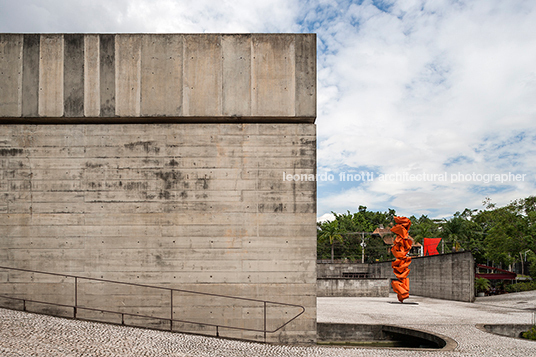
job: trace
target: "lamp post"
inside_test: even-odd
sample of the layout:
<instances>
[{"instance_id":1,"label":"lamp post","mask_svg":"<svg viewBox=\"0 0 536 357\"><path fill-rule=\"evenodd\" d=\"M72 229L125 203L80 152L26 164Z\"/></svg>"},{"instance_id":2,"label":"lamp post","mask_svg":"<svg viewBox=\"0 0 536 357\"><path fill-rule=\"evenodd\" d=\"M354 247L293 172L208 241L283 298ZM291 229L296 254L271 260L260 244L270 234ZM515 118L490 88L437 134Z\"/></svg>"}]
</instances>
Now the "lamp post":
<instances>
[{"instance_id":1,"label":"lamp post","mask_svg":"<svg viewBox=\"0 0 536 357\"><path fill-rule=\"evenodd\" d=\"M375 233L371 232L348 232L347 235L355 235L360 234L362 239L361 245L362 249L362 262L364 265L364 259L365 255L364 253L366 245L365 240L365 235L372 235Z\"/></svg>"},{"instance_id":2,"label":"lamp post","mask_svg":"<svg viewBox=\"0 0 536 357\"><path fill-rule=\"evenodd\" d=\"M360 232L362 233L362 240L361 244L362 248L362 264L364 264L364 253L366 244L364 240L364 232Z\"/></svg>"}]
</instances>

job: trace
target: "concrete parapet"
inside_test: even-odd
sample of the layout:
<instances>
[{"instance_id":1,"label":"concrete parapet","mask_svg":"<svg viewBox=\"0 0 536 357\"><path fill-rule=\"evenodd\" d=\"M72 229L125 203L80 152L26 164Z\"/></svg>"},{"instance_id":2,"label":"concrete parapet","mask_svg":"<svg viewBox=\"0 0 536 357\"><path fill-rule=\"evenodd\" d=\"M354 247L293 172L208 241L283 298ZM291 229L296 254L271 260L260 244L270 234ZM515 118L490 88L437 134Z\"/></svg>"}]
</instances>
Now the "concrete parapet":
<instances>
[{"instance_id":1,"label":"concrete parapet","mask_svg":"<svg viewBox=\"0 0 536 357\"><path fill-rule=\"evenodd\" d=\"M319 261L317 263L317 278L341 278L347 275L362 275L359 277L367 277L369 273L369 263L335 263Z\"/></svg>"},{"instance_id":2,"label":"concrete parapet","mask_svg":"<svg viewBox=\"0 0 536 357\"><path fill-rule=\"evenodd\" d=\"M341 278L319 278L317 281L317 297L388 297L390 289L390 279L374 278L359 279Z\"/></svg>"},{"instance_id":3,"label":"concrete parapet","mask_svg":"<svg viewBox=\"0 0 536 357\"><path fill-rule=\"evenodd\" d=\"M316 117L316 40L314 34L251 34L237 35L215 34L184 35L180 34L160 35L143 34L99 35L64 34L0 34L0 120L13 123L30 122L42 123L139 122L150 117L151 122L280 122L313 123Z\"/></svg>"}]
</instances>

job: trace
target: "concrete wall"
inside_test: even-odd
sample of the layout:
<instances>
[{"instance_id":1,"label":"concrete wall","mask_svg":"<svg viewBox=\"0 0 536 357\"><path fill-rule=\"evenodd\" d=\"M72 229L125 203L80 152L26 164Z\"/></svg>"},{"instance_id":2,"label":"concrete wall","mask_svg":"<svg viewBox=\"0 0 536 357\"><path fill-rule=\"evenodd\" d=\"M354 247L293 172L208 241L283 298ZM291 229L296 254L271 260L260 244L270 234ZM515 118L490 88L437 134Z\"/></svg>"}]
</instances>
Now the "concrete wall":
<instances>
[{"instance_id":1,"label":"concrete wall","mask_svg":"<svg viewBox=\"0 0 536 357\"><path fill-rule=\"evenodd\" d=\"M369 268L369 264L365 263L364 264L360 263L317 263L317 278L333 278L342 277L344 273L351 273L368 274Z\"/></svg>"},{"instance_id":2,"label":"concrete wall","mask_svg":"<svg viewBox=\"0 0 536 357\"><path fill-rule=\"evenodd\" d=\"M457 342L448 337L436 335L423 330L410 329L405 327L387 325L355 324L331 323L318 323L318 342L324 344L333 344L352 345L352 343L370 347L372 343L378 344L379 341L391 341L394 343L384 343L383 346L388 347L397 347L419 349L441 348L442 351L453 351L457 346Z\"/></svg>"},{"instance_id":3,"label":"concrete wall","mask_svg":"<svg viewBox=\"0 0 536 357\"><path fill-rule=\"evenodd\" d=\"M485 332L493 333L498 335L516 338L523 338L523 333L528 331L535 325L527 324L480 324L476 327Z\"/></svg>"},{"instance_id":4,"label":"concrete wall","mask_svg":"<svg viewBox=\"0 0 536 357\"><path fill-rule=\"evenodd\" d=\"M388 297L390 289L390 279L373 278L367 279L356 279L334 278L328 278L324 279L320 278L317 281L317 296L320 297Z\"/></svg>"},{"instance_id":5,"label":"concrete wall","mask_svg":"<svg viewBox=\"0 0 536 357\"><path fill-rule=\"evenodd\" d=\"M0 34L0 117L5 122L36 122L51 122L43 118L54 118L66 122L109 122L135 121L144 122L169 121L176 122L193 121L313 123L316 117L316 45L315 35L293 34L271 35L260 34L230 35L213 34L199 35L103 35L60 34L38 35Z\"/></svg>"},{"instance_id":6,"label":"concrete wall","mask_svg":"<svg viewBox=\"0 0 536 357\"><path fill-rule=\"evenodd\" d=\"M416 295L441 299L471 302L475 301L474 282L474 258L470 252L456 253L412 258L409 277L410 281L410 295ZM382 278L395 278L390 262L372 263L370 267L370 272L373 277Z\"/></svg>"},{"instance_id":7,"label":"concrete wall","mask_svg":"<svg viewBox=\"0 0 536 357\"><path fill-rule=\"evenodd\" d=\"M283 181L283 173L316 173L316 136L314 120L316 114L315 35L0 35L0 217L0 265L296 304L304 306L307 312L268 339L272 342L310 343L316 341L316 182ZM183 293L173 296L174 318L257 329L263 329L263 304ZM170 299L165 292L142 288L127 288L104 283L82 283L78 290L79 305L169 317ZM47 301L71 303L74 294L70 278L0 271L0 293L38 298ZM301 310L268 304L268 329L273 329ZM262 333L220 329L220 336L263 340ZM175 330L215 334L214 327L176 323ZM89 314L102 320L118 322L117 314ZM129 319L131 323L152 326L163 324ZM46 308L33 304L33 310Z\"/></svg>"}]
</instances>

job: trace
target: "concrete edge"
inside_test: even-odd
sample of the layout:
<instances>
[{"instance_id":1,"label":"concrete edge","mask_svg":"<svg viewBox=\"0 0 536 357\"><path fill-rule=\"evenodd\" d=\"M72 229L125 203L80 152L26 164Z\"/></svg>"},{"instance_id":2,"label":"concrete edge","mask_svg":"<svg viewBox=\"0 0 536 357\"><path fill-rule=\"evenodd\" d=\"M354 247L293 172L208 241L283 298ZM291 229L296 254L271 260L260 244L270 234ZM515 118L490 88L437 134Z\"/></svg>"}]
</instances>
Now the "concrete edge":
<instances>
[{"instance_id":1,"label":"concrete edge","mask_svg":"<svg viewBox=\"0 0 536 357\"><path fill-rule=\"evenodd\" d=\"M511 338L519 340L536 342L536 341L508 335L502 334L492 331L485 326L487 326L502 327L516 329L516 335L519 335L520 333L525 331L531 328L534 325L528 324L476 324L475 327L480 330L484 332L499 336ZM517 334L517 330L521 331Z\"/></svg>"},{"instance_id":2,"label":"concrete edge","mask_svg":"<svg viewBox=\"0 0 536 357\"><path fill-rule=\"evenodd\" d=\"M359 346L359 347L354 346L332 345L334 346L320 344L317 346L333 348L332 347L361 349L364 348L387 350L392 350L425 351L446 352L455 350L458 346L458 342L450 337L441 334L420 329L392 325L378 324L379 325L371 324L363 324L341 323L332 323L336 325L364 325L380 327L383 332L387 332L400 333L436 342L441 339L445 344L442 348L422 348L400 347ZM321 323L324 324L331 324L329 323Z\"/></svg>"},{"instance_id":3,"label":"concrete edge","mask_svg":"<svg viewBox=\"0 0 536 357\"><path fill-rule=\"evenodd\" d=\"M360 278L342 277L323 277L321 278L317 278L317 280L388 280L391 278Z\"/></svg>"},{"instance_id":4,"label":"concrete edge","mask_svg":"<svg viewBox=\"0 0 536 357\"><path fill-rule=\"evenodd\" d=\"M258 117L224 117L226 116L211 117L181 116L183 117L78 117L74 118L62 117L0 117L0 124L49 124L53 125L58 124L142 124L165 123L178 123L182 124L186 123L199 124L208 123L229 124L254 123L279 124L315 124L316 117Z\"/></svg>"},{"instance_id":5,"label":"concrete edge","mask_svg":"<svg viewBox=\"0 0 536 357\"><path fill-rule=\"evenodd\" d=\"M440 339L445 342L445 346L441 348L437 349L424 349L404 348L408 350L421 351L425 350L428 351L454 351L458 345L457 341L447 336L441 334L420 329L404 327L393 325L383 325L382 330L391 330L395 333L395 330L402 331L407 334L417 337L425 336L430 338L425 339L433 339L431 340Z\"/></svg>"}]
</instances>

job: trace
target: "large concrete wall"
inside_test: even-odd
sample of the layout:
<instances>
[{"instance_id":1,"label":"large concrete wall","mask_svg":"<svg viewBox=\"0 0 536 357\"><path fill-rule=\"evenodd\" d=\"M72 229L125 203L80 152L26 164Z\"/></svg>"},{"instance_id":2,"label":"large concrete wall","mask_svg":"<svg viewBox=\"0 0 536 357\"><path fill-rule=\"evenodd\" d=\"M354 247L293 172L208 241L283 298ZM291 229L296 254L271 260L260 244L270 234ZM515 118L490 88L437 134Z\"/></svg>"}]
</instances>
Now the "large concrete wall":
<instances>
[{"instance_id":1,"label":"large concrete wall","mask_svg":"<svg viewBox=\"0 0 536 357\"><path fill-rule=\"evenodd\" d=\"M314 120L316 114L315 35L0 35L0 198L0 264L14 267L304 305L306 312L277 333L267 335L267 341L307 343L316 341L316 182L283 181L283 173L315 174L316 168L316 136ZM256 329L263 329L263 307L259 303L177 293L173 299L174 318ZM80 305L169 317L170 303L166 293L142 288L129 288L101 283L82 283L77 291ZM71 279L5 271L0 272L0 292L69 304L74 299ZM301 309L268 304L267 329L275 328ZM220 336L263 340L262 333L220 329ZM176 323L174 330L213 333L213 327ZM102 320L118 322L118 315L97 314ZM160 323L129 320L133 323L152 326ZM33 304L33 310L46 308Z\"/></svg>"},{"instance_id":2,"label":"large concrete wall","mask_svg":"<svg viewBox=\"0 0 536 357\"><path fill-rule=\"evenodd\" d=\"M412 258L409 275L410 283L410 295L416 295L441 299L471 302L475 301L474 282L474 258L470 252L456 253ZM372 263L369 270L372 276L378 278L395 278L390 262Z\"/></svg>"}]
</instances>

